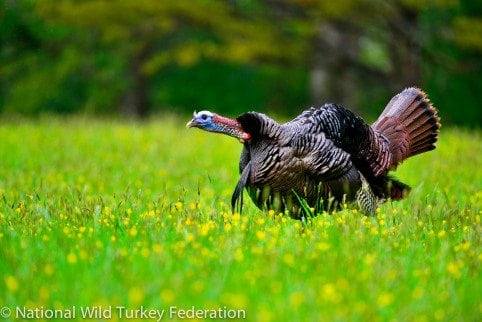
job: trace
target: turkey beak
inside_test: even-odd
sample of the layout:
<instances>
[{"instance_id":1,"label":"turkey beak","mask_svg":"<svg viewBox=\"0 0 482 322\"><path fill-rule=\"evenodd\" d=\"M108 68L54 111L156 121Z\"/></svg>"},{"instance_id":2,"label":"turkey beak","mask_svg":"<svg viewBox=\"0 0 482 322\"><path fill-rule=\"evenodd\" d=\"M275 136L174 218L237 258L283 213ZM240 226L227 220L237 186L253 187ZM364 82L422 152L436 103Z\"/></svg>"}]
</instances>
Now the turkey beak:
<instances>
[{"instance_id":1,"label":"turkey beak","mask_svg":"<svg viewBox=\"0 0 482 322\"><path fill-rule=\"evenodd\" d=\"M198 123L200 122L196 121L197 112L195 110L193 113L193 119L186 124L186 126L187 128L196 127L196 126L200 124Z\"/></svg>"},{"instance_id":2,"label":"turkey beak","mask_svg":"<svg viewBox=\"0 0 482 322\"><path fill-rule=\"evenodd\" d=\"M194 119L193 119L187 123L186 126L188 128L196 127L199 123Z\"/></svg>"}]
</instances>

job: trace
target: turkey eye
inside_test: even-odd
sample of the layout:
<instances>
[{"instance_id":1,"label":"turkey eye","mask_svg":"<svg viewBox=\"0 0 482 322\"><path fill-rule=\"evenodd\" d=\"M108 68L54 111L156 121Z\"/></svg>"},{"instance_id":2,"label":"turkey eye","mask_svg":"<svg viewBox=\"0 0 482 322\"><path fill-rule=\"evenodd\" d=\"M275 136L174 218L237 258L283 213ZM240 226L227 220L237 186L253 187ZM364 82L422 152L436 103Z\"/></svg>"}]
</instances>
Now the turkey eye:
<instances>
[{"instance_id":1,"label":"turkey eye","mask_svg":"<svg viewBox=\"0 0 482 322\"><path fill-rule=\"evenodd\" d=\"M205 114L204 114L200 117L204 120L208 119L207 118L207 115Z\"/></svg>"}]
</instances>

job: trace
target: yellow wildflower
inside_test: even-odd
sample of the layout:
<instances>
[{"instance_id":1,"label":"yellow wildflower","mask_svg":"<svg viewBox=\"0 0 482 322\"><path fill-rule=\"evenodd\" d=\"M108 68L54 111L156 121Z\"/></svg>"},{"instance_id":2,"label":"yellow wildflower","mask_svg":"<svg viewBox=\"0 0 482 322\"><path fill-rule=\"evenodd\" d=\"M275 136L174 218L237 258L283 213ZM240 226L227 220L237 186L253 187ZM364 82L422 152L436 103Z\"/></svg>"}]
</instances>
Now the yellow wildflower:
<instances>
[{"instance_id":1,"label":"yellow wildflower","mask_svg":"<svg viewBox=\"0 0 482 322\"><path fill-rule=\"evenodd\" d=\"M54 271L54 269L52 265L48 264L44 267L44 270L45 274L49 276L53 275Z\"/></svg>"},{"instance_id":2,"label":"yellow wildflower","mask_svg":"<svg viewBox=\"0 0 482 322\"><path fill-rule=\"evenodd\" d=\"M134 237L136 236L138 232L136 228L137 227L132 227L129 231L130 236Z\"/></svg>"},{"instance_id":3,"label":"yellow wildflower","mask_svg":"<svg viewBox=\"0 0 482 322\"><path fill-rule=\"evenodd\" d=\"M234 259L239 262L243 261L244 260L244 256L243 252L241 248L237 248L235 252Z\"/></svg>"},{"instance_id":4,"label":"yellow wildflower","mask_svg":"<svg viewBox=\"0 0 482 322\"><path fill-rule=\"evenodd\" d=\"M161 291L160 297L163 303L168 304L173 303L175 299L176 296L174 291L170 289L165 289Z\"/></svg>"},{"instance_id":5,"label":"yellow wildflower","mask_svg":"<svg viewBox=\"0 0 482 322\"><path fill-rule=\"evenodd\" d=\"M67 256L67 262L70 264L75 264L77 261L77 256L72 252L70 252Z\"/></svg>"},{"instance_id":6,"label":"yellow wildflower","mask_svg":"<svg viewBox=\"0 0 482 322\"><path fill-rule=\"evenodd\" d=\"M328 283L324 285L323 284L322 290L323 298L331 302L336 303L340 302L341 298L340 294L337 291L335 287L332 283Z\"/></svg>"},{"instance_id":7,"label":"yellow wildflower","mask_svg":"<svg viewBox=\"0 0 482 322\"><path fill-rule=\"evenodd\" d=\"M461 277L461 273L460 269L463 267L463 263L457 262L449 262L446 267L447 271L448 272L456 278L460 278Z\"/></svg>"},{"instance_id":8,"label":"yellow wildflower","mask_svg":"<svg viewBox=\"0 0 482 322\"><path fill-rule=\"evenodd\" d=\"M19 284L17 279L13 276L7 276L5 279L5 283L8 290L12 292L16 292L19 288Z\"/></svg>"},{"instance_id":9,"label":"yellow wildflower","mask_svg":"<svg viewBox=\"0 0 482 322\"><path fill-rule=\"evenodd\" d=\"M290 303L291 306L296 309L297 308L304 302L305 298L304 293L300 291L296 291L291 294L289 299Z\"/></svg>"},{"instance_id":10,"label":"yellow wildflower","mask_svg":"<svg viewBox=\"0 0 482 322\"><path fill-rule=\"evenodd\" d=\"M141 288L139 287L134 287L129 290L128 295L129 302L134 305L140 304L143 300L144 298L144 294Z\"/></svg>"},{"instance_id":11,"label":"yellow wildflower","mask_svg":"<svg viewBox=\"0 0 482 322\"><path fill-rule=\"evenodd\" d=\"M378 306L382 308L387 306L391 304L392 303L394 298L393 294L387 292L383 292L378 296L377 301Z\"/></svg>"},{"instance_id":12,"label":"yellow wildflower","mask_svg":"<svg viewBox=\"0 0 482 322\"><path fill-rule=\"evenodd\" d=\"M256 235L259 240L264 240L266 236L266 233L263 231L258 231L257 230Z\"/></svg>"},{"instance_id":13,"label":"yellow wildflower","mask_svg":"<svg viewBox=\"0 0 482 322\"><path fill-rule=\"evenodd\" d=\"M183 203L180 201L179 201L175 203L175 206L176 210L181 211L183 208Z\"/></svg>"}]
</instances>

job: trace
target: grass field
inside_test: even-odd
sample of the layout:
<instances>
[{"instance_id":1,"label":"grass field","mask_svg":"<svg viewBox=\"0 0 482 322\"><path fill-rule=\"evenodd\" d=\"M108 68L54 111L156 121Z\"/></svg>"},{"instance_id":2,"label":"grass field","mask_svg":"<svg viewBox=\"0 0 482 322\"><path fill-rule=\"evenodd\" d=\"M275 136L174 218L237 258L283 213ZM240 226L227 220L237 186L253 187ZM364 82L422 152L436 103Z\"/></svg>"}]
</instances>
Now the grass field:
<instances>
[{"instance_id":1,"label":"grass field","mask_svg":"<svg viewBox=\"0 0 482 322\"><path fill-rule=\"evenodd\" d=\"M171 118L152 120L146 123L84 119L46 119L38 121L0 121L0 312L7 320L16 318L16 307L46 315L48 310L67 310L75 305L80 320L80 307L89 307L168 310L163 320L183 318L177 313L169 317L169 309L243 309L248 321L477 321L482 316L481 249L482 181L482 136L480 132L443 128L438 149L407 161L397 170L397 177L415 188L407 201L381 205L377 217L367 217L348 209L329 216L318 216L306 224L273 214L263 214L249 200L242 215L230 213L229 200L238 178L237 165L241 145L233 139L184 128L186 120ZM112 320L120 319L118 310L112 308Z\"/></svg>"}]
</instances>

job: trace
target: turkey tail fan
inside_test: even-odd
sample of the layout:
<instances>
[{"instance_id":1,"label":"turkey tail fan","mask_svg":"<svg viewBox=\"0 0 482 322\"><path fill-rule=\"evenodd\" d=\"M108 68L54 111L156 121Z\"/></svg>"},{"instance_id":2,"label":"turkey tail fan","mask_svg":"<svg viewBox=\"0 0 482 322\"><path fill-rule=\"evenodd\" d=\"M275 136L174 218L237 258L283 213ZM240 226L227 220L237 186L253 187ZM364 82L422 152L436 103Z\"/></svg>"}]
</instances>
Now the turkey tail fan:
<instances>
[{"instance_id":1,"label":"turkey tail fan","mask_svg":"<svg viewBox=\"0 0 482 322\"><path fill-rule=\"evenodd\" d=\"M435 149L435 142L437 141L439 130L441 126L437 111L432 105L424 92L418 88L412 87L406 89L392 98L378 119L372 126L375 132L382 134L388 141L389 148L391 155L390 169L393 169L405 159L418 154Z\"/></svg>"},{"instance_id":2,"label":"turkey tail fan","mask_svg":"<svg viewBox=\"0 0 482 322\"><path fill-rule=\"evenodd\" d=\"M237 208L240 214L242 212L243 202L243 190L245 187L248 181L250 173L251 167L251 162L249 162L244 169L237 184L232 196L231 203L232 208L232 212L235 213L236 209Z\"/></svg>"}]
</instances>

